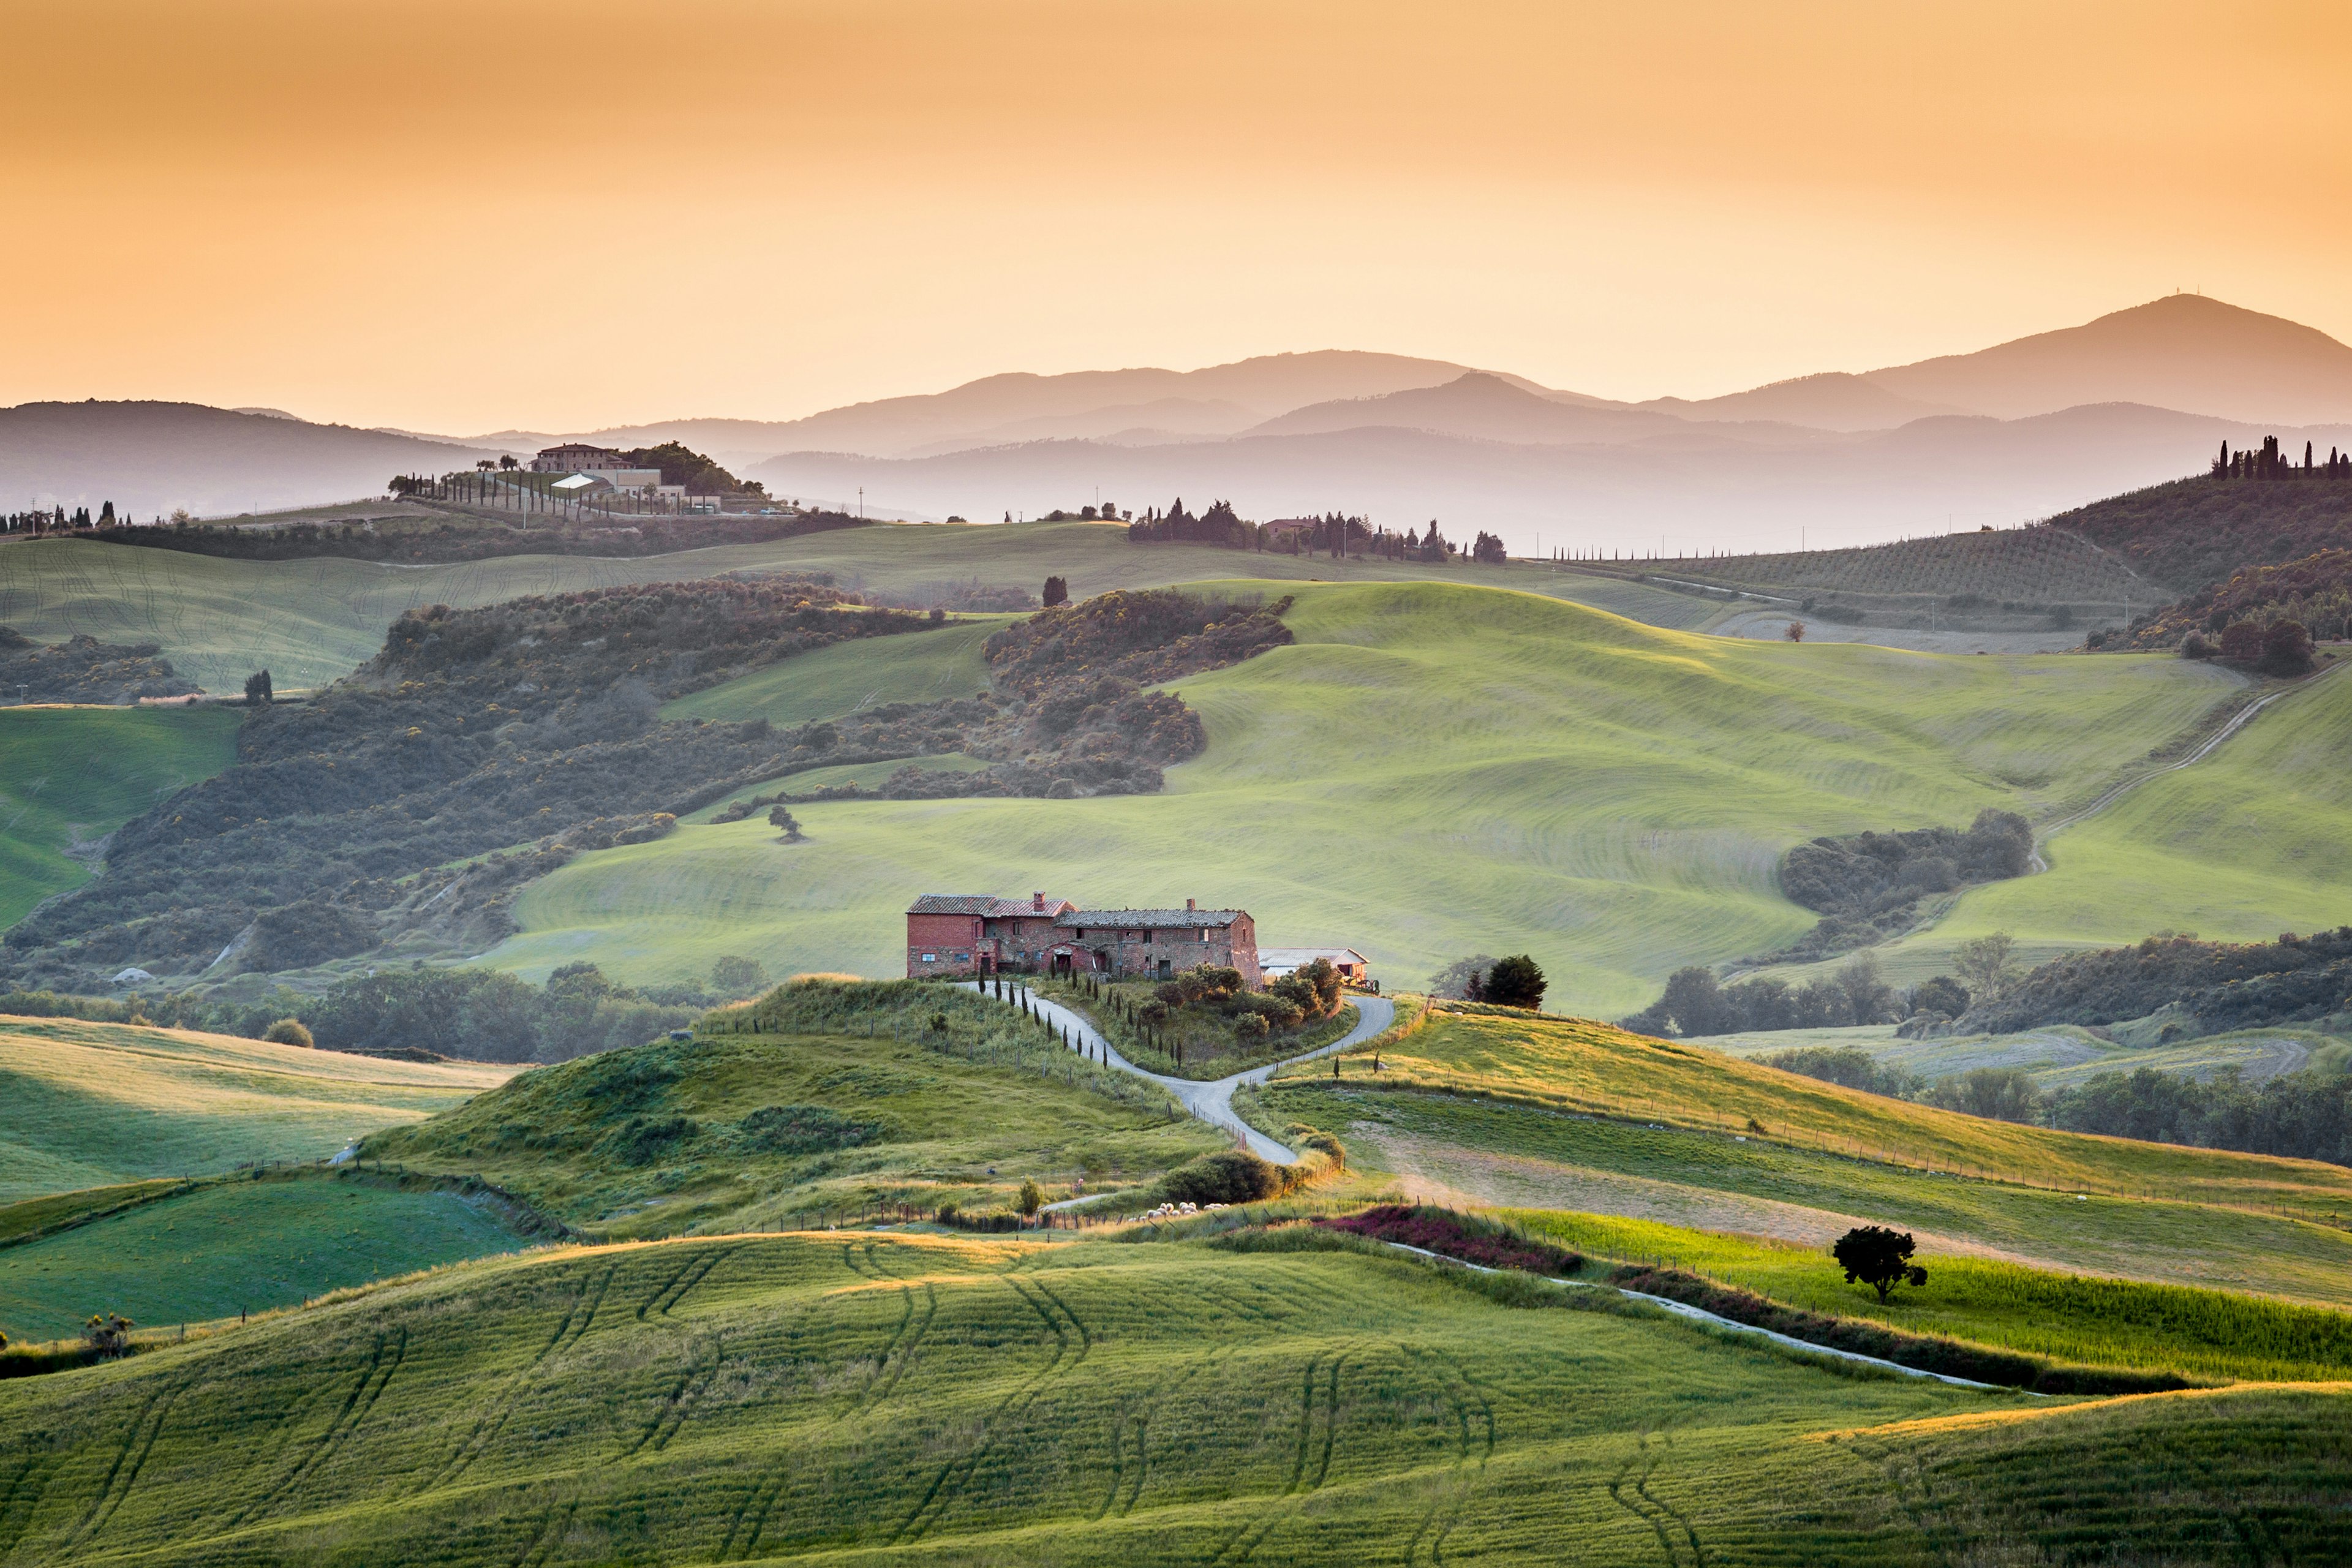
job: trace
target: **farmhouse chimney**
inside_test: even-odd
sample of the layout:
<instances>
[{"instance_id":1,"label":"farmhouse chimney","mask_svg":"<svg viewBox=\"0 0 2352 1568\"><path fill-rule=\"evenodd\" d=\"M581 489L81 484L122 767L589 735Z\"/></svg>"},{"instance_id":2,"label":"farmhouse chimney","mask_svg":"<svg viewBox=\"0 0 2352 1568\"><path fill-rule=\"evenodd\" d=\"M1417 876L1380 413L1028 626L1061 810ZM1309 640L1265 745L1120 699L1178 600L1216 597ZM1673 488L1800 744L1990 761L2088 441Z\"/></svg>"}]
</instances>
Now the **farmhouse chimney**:
<instances>
[{"instance_id":1,"label":"farmhouse chimney","mask_svg":"<svg viewBox=\"0 0 2352 1568\"><path fill-rule=\"evenodd\" d=\"M1188 897L1186 904L1187 912L1193 912L1196 909L1196 904L1193 899Z\"/></svg>"},{"instance_id":2,"label":"farmhouse chimney","mask_svg":"<svg viewBox=\"0 0 2352 1568\"><path fill-rule=\"evenodd\" d=\"M1043 912L1045 909L1045 894L1041 891L1033 891L1033 912Z\"/></svg>"}]
</instances>

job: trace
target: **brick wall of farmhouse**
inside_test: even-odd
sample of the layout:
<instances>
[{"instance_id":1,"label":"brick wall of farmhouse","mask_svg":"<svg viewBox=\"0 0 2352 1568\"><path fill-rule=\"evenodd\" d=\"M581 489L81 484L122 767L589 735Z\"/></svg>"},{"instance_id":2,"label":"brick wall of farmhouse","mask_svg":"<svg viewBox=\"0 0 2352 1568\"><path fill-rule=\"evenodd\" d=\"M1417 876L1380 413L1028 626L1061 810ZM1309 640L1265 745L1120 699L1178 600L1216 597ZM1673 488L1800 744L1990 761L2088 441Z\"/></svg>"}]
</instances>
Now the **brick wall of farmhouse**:
<instances>
[{"instance_id":1,"label":"brick wall of farmhouse","mask_svg":"<svg viewBox=\"0 0 2352 1568\"><path fill-rule=\"evenodd\" d=\"M980 921L971 915L911 914L908 916L908 973L910 977L929 974L977 973Z\"/></svg>"}]
</instances>

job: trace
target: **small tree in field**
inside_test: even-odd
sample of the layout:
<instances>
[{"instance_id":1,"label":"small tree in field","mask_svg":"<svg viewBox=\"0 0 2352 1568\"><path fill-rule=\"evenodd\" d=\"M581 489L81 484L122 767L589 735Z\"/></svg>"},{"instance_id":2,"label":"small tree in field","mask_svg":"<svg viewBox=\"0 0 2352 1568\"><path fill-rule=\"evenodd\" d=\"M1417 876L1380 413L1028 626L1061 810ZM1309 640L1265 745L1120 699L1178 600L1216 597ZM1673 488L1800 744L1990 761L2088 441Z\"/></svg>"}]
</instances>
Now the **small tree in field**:
<instances>
[{"instance_id":1,"label":"small tree in field","mask_svg":"<svg viewBox=\"0 0 2352 1568\"><path fill-rule=\"evenodd\" d=\"M1831 1251L1835 1261L1843 1268L1846 1283L1863 1282L1874 1287L1882 1304L1888 1300L1891 1289L1901 1283L1922 1288L1928 1279L1925 1268L1911 1262L1915 1248L1914 1237L1874 1225L1850 1229L1834 1243Z\"/></svg>"},{"instance_id":2,"label":"small tree in field","mask_svg":"<svg viewBox=\"0 0 2352 1568\"><path fill-rule=\"evenodd\" d=\"M756 961L742 955L722 955L713 963L710 978L713 988L724 998L735 998L752 994L766 987L769 978L764 967Z\"/></svg>"},{"instance_id":3,"label":"small tree in field","mask_svg":"<svg viewBox=\"0 0 2352 1568\"><path fill-rule=\"evenodd\" d=\"M1040 1210L1044 1202L1044 1193L1034 1179L1024 1179L1019 1190L1018 1199L1019 1212L1025 1216L1034 1216Z\"/></svg>"},{"instance_id":4,"label":"small tree in field","mask_svg":"<svg viewBox=\"0 0 2352 1568\"><path fill-rule=\"evenodd\" d=\"M1494 965L1485 981L1486 1000L1493 1005L1534 1010L1539 1008L1547 987L1547 977L1529 955L1523 954L1501 958Z\"/></svg>"},{"instance_id":5,"label":"small tree in field","mask_svg":"<svg viewBox=\"0 0 2352 1568\"><path fill-rule=\"evenodd\" d=\"M275 700L270 672L265 668L248 676L244 684L245 701L250 706L267 705Z\"/></svg>"},{"instance_id":6,"label":"small tree in field","mask_svg":"<svg viewBox=\"0 0 2352 1568\"><path fill-rule=\"evenodd\" d=\"M1066 603L1069 596L1066 580L1061 575L1050 575L1045 579L1041 595L1043 605L1052 607Z\"/></svg>"},{"instance_id":7,"label":"small tree in field","mask_svg":"<svg viewBox=\"0 0 2352 1568\"><path fill-rule=\"evenodd\" d=\"M307 1048L315 1048L312 1034L297 1017L287 1017L277 1020L268 1026L263 1037L266 1041Z\"/></svg>"},{"instance_id":8,"label":"small tree in field","mask_svg":"<svg viewBox=\"0 0 2352 1568\"><path fill-rule=\"evenodd\" d=\"M92 1316L83 1329L82 1337L92 1352L101 1357L118 1357L128 1353L132 1321L116 1313L100 1313Z\"/></svg>"},{"instance_id":9,"label":"small tree in field","mask_svg":"<svg viewBox=\"0 0 2352 1568\"><path fill-rule=\"evenodd\" d=\"M1784 637L1792 643L1801 643L1806 634L1806 627L1803 622L1792 619L1784 630Z\"/></svg>"},{"instance_id":10,"label":"small tree in field","mask_svg":"<svg viewBox=\"0 0 2352 1568\"><path fill-rule=\"evenodd\" d=\"M802 842L804 837L800 826L787 806L780 804L771 809L768 819L771 825L782 832L785 842Z\"/></svg>"}]
</instances>

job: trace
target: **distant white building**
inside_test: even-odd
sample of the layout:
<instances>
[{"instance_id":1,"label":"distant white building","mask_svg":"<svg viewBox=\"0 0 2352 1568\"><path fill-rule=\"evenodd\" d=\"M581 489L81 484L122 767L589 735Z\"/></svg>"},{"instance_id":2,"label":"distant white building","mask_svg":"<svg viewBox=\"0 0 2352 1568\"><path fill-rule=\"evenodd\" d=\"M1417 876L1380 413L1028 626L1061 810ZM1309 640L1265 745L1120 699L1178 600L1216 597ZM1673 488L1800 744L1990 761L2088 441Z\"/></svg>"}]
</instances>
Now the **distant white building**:
<instances>
[{"instance_id":1,"label":"distant white building","mask_svg":"<svg viewBox=\"0 0 2352 1568\"><path fill-rule=\"evenodd\" d=\"M1260 969L1268 980L1291 974L1319 959L1327 960L1346 984L1363 984L1369 980L1369 962L1361 953L1349 948L1259 948L1258 952Z\"/></svg>"}]
</instances>

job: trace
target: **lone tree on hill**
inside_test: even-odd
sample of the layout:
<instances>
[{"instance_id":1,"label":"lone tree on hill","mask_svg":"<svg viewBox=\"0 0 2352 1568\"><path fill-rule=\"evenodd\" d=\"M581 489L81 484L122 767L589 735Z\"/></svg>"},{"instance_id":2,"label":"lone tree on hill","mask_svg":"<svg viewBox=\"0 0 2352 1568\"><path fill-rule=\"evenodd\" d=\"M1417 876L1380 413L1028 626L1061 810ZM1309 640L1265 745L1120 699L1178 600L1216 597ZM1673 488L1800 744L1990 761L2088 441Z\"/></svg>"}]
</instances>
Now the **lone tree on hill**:
<instances>
[{"instance_id":1,"label":"lone tree on hill","mask_svg":"<svg viewBox=\"0 0 2352 1568\"><path fill-rule=\"evenodd\" d=\"M270 672L265 668L248 676L244 684L245 701L250 706L267 705L275 700Z\"/></svg>"},{"instance_id":2,"label":"lone tree on hill","mask_svg":"<svg viewBox=\"0 0 2352 1568\"><path fill-rule=\"evenodd\" d=\"M1066 581L1061 575L1050 575L1045 579L1041 596L1043 605L1047 608L1067 603L1069 595Z\"/></svg>"},{"instance_id":3,"label":"lone tree on hill","mask_svg":"<svg viewBox=\"0 0 2352 1568\"><path fill-rule=\"evenodd\" d=\"M1533 1010L1539 1009L1547 986L1547 977L1529 955L1520 954L1498 959L1484 981L1485 1000L1492 1005Z\"/></svg>"},{"instance_id":4,"label":"lone tree on hill","mask_svg":"<svg viewBox=\"0 0 2352 1568\"><path fill-rule=\"evenodd\" d=\"M1926 1268L1910 1262L1916 1247L1912 1235L1869 1225L1851 1229L1832 1244L1832 1258L1843 1268L1846 1283L1863 1282L1874 1287L1882 1304L1888 1300L1891 1289L1899 1283L1923 1288L1927 1279Z\"/></svg>"},{"instance_id":5,"label":"lone tree on hill","mask_svg":"<svg viewBox=\"0 0 2352 1568\"><path fill-rule=\"evenodd\" d=\"M1793 643L1801 643L1806 635L1806 626L1802 621L1792 619L1784 630L1784 638Z\"/></svg>"},{"instance_id":6,"label":"lone tree on hill","mask_svg":"<svg viewBox=\"0 0 2352 1568\"><path fill-rule=\"evenodd\" d=\"M803 842L804 837L800 826L786 805L779 804L772 807L768 818L771 825L778 828L782 834L784 842Z\"/></svg>"},{"instance_id":7,"label":"lone tree on hill","mask_svg":"<svg viewBox=\"0 0 2352 1568\"><path fill-rule=\"evenodd\" d=\"M1043 1205L1044 1194L1042 1190L1034 1179L1024 1179L1019 1190L1018 1200L1020 1213L1025 1216L1034 1216Z\"/></svg>"}]
</instances>

